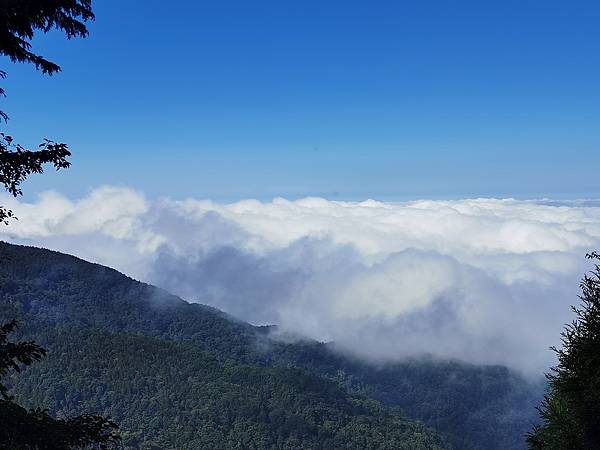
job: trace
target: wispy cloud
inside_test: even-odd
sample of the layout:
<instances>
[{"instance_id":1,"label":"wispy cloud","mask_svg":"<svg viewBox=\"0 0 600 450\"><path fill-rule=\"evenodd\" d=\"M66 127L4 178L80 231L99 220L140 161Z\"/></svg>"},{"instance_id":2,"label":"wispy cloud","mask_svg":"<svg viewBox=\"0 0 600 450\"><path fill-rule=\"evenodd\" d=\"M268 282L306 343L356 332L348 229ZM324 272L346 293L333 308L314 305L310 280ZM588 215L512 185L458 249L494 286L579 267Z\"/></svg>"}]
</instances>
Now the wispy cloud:
<instances>
[{"instance_id":1,"label":"wispy cloud","mask_svg":"<svg viewBox=\"0 0 600 450\"><path fill-rule=\"evenodd\" d=\"M0 231L6 240L50 247L117 268L130 275L165 288L189 300L210 304L253 323L279 323L284 330L338 343L343 348L366 358L393 359L425 352L480 363L502 363L529 371L542 370L552 361L548 346L556 342L562 325L570 316L568 305L577 300L578 280L586 268L583 254L600 246L600 208L593 202L561 202L486 199L384 203L371 200L359 203L310 198L294 201L279 199L264 203L252 199L224 205L204 200L147 200L142 194L126 188L102 187L76 202L49 191L32 204L4 197L0 202L12 208L21 219Z\"/></svg>"}]
</instances>

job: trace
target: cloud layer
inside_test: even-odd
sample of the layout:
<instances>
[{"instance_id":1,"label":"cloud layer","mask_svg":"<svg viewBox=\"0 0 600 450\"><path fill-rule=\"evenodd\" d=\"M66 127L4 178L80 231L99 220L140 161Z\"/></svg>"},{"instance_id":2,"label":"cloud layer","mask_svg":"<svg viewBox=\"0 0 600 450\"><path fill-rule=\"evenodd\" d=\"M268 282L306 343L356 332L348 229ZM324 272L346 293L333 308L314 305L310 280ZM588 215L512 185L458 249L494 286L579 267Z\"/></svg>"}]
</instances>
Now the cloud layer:
<instances>
[{"instance_id":1,"label":"cloud layer","mask_svg":"<svg viewBox=\"0 0 600 450\"><path fill-rule=\"evenodd\" d=\"M4 240L49 247L117 268L134 277L165 288L189 300L213 305L251 323L276 323L288 332L337 343L341 348L366 358L388 360L424 353L482 363L501 363L530 372L542 371L553 361L547 346L557 343L562 324L571 319L568 305L577 301L578 280L588 267L582 256L589 251L600 248L600 207L593 202L553 202L486 199L384 203L371 200L359 203L310 198L294 201L279 198L267 203L249 199L226 205L204 200L148 200L140 193L126 188L102 187L76 202L54 192L43 193L34 204L0 196L0 203L13 209L20 220L0 230Z\"/></svg>"}]
</instances>

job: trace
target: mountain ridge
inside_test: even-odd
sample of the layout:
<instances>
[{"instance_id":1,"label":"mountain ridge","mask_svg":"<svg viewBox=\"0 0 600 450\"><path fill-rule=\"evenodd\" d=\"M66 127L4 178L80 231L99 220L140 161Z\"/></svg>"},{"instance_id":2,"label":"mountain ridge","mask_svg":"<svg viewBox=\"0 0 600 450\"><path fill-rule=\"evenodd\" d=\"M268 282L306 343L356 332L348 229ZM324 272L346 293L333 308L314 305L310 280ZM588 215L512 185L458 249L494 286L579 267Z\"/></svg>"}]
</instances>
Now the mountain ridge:
<instances>
[{"instance_id":1,"label":"mountain ridge","mask_svg":"<svg viewBox=\"0 0 600 450\"><path fill-rule=\"evenodd\" d=\"M270 338L269 327L257 327L235 319L212 307L189 303L161 289L132 279L113 269L54 251L0 242L0 319L15 315L23 321L23 335L31 336L50 346L56 343L57 336L52 334L51 327L66 326L87 332L122 334L192 346L223 364L244 365L270 370L298 369L307 376L314 376L338 387L349 394L377 400L391 408L400 407L412 420L421 420L438 430L448 441L448 447L460 448L519 449L524 448L523 434L530 426L540 392L506 368L498 366L480 367L454 361L407 360L401 364L376 367L334 352L330 346L316 341L283 342ZM73 405L46 398L55 412L63 412ZM29 383L29 394L34 387Z\"/></svg>"}]
</instances>

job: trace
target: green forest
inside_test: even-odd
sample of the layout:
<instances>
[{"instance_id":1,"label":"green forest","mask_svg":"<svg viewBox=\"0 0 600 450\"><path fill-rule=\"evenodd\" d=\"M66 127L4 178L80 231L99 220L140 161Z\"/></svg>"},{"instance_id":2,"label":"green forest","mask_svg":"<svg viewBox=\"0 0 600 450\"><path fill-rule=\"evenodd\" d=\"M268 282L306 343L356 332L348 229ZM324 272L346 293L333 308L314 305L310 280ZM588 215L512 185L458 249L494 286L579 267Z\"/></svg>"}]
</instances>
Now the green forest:
<instances>
[{"instance_id":1,"label":"green forest","mask_svg":"<svg viewBox=\"0 0 600 450\"><path fill-rule=\"evenodd\" d=\"M59 417L84 413L108 415L120 425L124 448L165 449L229 448L250 449L381 449L515 449L526 448L524 436L536 419L535 407L542 396L543 384L533 384L502 366L481 366L423 358L378 367L338 354L331 345L313 341L283 342L270 336L271 327L257 327L238 321L215 309L197 304L190 304L158 288L131 279L114 270L53 251L2 243L0 247L0 320L19 319L18 339L34 339L48 349L48 355L23 373L12 376L8 383L18 402L29 407L43 407Z\"/></svg>"}]
</instances>

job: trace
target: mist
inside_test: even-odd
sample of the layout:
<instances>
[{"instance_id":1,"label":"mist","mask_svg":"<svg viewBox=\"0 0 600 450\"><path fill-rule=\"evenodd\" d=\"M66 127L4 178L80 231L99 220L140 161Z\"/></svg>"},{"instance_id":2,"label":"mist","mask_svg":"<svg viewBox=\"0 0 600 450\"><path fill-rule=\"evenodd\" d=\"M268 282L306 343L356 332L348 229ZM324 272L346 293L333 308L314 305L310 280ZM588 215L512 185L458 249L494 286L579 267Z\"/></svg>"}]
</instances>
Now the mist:
<instances>
[{"instance_id":1,"label":"mist","mask_svg":"<svg viewBox=\"0 0 600 450\"><path fill-rule=\"evenodd\" d=\"M487 364L502 364L534 375L545 371L554 361L548 346L558 343L563 324L571 319L569 305L577 302L579 280L589 266L583 255L600 247L600 208L593 202L522 201L511 199L470 199L450 201L377 202L345 202L314 198L291 201L280 198L267 202L248 200L225 204L204 200L147 199L142 193L125 187L106 186L91 191L85 198L73 200L55 192L46 192L30 203L0 195L0 203L12 209L20 220L0 229L2 240L54 249L116 268L130 276L160 286L192 302L206 303L253 324L275 324L288 333L336 343L340 349L374 361L391 361L423 354Z\"/></svg>"}]
</instances>

